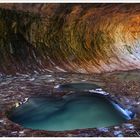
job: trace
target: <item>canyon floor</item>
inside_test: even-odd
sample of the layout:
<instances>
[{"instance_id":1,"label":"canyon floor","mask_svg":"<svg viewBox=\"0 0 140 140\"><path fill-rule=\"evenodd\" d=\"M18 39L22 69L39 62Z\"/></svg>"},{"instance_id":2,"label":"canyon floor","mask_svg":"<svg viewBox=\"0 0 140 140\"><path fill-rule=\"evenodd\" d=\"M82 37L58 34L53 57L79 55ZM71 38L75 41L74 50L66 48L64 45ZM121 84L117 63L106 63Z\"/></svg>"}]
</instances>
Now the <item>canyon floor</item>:
<instances>
[{"instance_id":1,"label":"canyon floor","mask_svg":"<svg viewBox=\"0 0 140 140\"><path fill-rule=\"evenodd\" d=\"M99 74L90 75L71 73L39 73L35 71L34 74L21 74L17 73L16 75L0 75L0 136L3 137L43 137L101 137L139 137L140 135L140 95L140 70L132 70L134 71L118 72ZM70 83L72 82L84 82L91 83L95 84L99 86L108 93L109 93L111 97L120 103L128 109L130 109L136 112L134 119L120 125L105 128L91 129L80 129L69 131L50 131L34 130L25 128L13 122L8 119L8 113L17 105L23 103L26 99L35 95L47 95L56 94L56 96L63 96L65 93L57 93L54 87L60 84L66 83Z\"/></svg>"}]
</instances>

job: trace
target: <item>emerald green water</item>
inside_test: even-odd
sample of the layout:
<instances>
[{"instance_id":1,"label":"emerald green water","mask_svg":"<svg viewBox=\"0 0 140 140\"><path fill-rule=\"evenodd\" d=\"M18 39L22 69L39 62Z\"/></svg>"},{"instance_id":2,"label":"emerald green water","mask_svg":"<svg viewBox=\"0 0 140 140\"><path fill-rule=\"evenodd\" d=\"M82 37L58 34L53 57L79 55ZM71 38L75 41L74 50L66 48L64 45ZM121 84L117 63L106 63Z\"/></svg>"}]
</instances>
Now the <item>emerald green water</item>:
<instances>
[{"instance_id":1,"label":"emerald green water","mask_svg":"<svg viewBox=\"0 0 140 140\"><path fill-rule=\"evenodd\" d=\"M127 119L128 118L107 99L103 96L101 96L97 94L80 94L76 93L78 94L67 95L69 96L63 96L63 98L59 97L36 97L30 98L27 102L20 106L15 109L12 113L10 117L11 120L21 125L26 128L45 130L57 131L70 130L88 128L95 128L106 127L110 126L117 125L126 121Z\"/></svg>"},{"instance_id":2,"label":"emerald green water","mask_svg":"<svg viewBox=\"0 0 140 140\"><path fill-rule=\"evenodd\" d=\"M86 91L94 89L96 89L100 88L98 85L90 83L84 83L81 82L77 83L68 83L62 84L57 87L54 88L56 88L60 91Z\"/></svg>"}]
</instances>

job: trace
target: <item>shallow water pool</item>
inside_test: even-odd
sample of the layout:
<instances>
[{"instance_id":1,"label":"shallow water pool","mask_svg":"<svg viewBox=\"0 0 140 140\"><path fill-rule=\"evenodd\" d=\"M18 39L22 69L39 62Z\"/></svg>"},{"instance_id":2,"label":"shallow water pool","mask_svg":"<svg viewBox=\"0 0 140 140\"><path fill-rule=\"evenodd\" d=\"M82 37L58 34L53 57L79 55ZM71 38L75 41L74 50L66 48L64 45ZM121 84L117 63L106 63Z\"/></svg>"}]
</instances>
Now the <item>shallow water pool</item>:
<instances>
[{"instance_id":1,"label":"shallow water pool","mask_svg":"<svg viewBox=\"0 0 140 140\"><path fill-rule=\"evenodd\" d=\"M72 130L77 129L94 128L107 127L120 124L128 120L128 113L127 115L124 113L119 109L112 104L112 101L106 96L96 94L74 93L76 94L66 95L62 97L55 97L51 96L47 97L34 97L30 98L27 102L22 105L18 107L11 113L10 118L12 121L21 125L26 128L29 128L43 130L57 131Z\"/></svg>"}]
</instances>

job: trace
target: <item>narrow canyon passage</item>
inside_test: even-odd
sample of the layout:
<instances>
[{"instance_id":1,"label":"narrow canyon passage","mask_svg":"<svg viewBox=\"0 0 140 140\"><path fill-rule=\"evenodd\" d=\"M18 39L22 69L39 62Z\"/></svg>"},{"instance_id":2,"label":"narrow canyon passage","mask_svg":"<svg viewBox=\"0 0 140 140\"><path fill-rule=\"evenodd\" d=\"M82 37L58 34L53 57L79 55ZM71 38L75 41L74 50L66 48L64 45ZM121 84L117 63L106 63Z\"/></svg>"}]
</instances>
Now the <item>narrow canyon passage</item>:
<instances>
[{"instance_id":1,"label":"narrow canyon passage","mask_svg":"<svg viewBox=\"0 0 140 140\"><path fill-rule=\"evenodd\" d=\"M105 4L101 3L91 4L74 4L62 3L50 4L48 3L34 4L10 3L0 4L0 136L14 136L18 137L29 136L47 136L56 137L61 136L76 137L95 136L136 137L140 136L140 119L140 69L140 31L140 4Z\"/></svg>"}]
</instances>

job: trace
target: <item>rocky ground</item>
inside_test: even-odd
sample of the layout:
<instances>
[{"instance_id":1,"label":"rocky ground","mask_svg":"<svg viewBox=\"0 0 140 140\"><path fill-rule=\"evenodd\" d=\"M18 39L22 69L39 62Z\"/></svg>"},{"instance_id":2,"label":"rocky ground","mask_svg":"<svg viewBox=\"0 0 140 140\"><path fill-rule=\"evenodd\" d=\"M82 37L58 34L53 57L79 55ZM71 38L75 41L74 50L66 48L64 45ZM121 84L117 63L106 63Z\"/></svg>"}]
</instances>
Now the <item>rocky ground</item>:
<instances>
[{"instance_id":1,"label":"rocky ground","mask_svg":"<svg viewBox=\"0 0 140 140\"><path fill-rule=\"evenodd\" d=\"M29 136L29 137L33 136L38 137L56 137L60 136L75 137L92 137L96 136L96 137L100 136L119 137L139 137L140 135L140 91L140 71L136 71L122 72L114 73L110 73L99 75L88 75L76 74L54 73L40 74L36 72L33 74L18 74L18 72L15 76L9 75L1 75L0 78L0 137L24 137ZM69 131L58 132L44 131L37 130L27 129L9 120L7 116L10 110L17 105L23 103L25 99L30 97L34 95L47 94L59 94L55 92L54 86L68 82L91 82L96 84L100 86L107 92L116 100L122 104L128 109L134 110L136 113L136 117L132 120L127 122L120 125L107 128L93 129L84 129ZM60 94L62 96L64 94Z\"/></svg>"}]
</instances>

